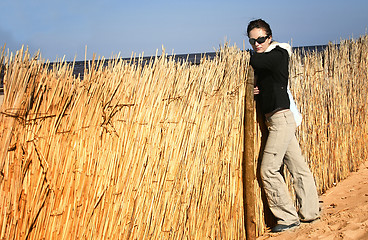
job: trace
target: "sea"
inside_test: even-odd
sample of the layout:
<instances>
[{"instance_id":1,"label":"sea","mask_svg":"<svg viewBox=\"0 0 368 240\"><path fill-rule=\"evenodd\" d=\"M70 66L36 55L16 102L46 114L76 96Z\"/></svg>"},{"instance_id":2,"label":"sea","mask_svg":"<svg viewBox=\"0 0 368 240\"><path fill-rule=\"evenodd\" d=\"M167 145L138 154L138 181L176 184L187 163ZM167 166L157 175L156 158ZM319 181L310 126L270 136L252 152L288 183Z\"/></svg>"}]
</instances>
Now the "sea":
<instances>
[{"instance_id":1,"label":"sea","mask_svg":"<svg viewBox=\"0 0 368 240\"><path fill-rule=\"evenodd\" d=\"M206 56L206 58L212 59L216 56L217 52L208 52L204 53L198 53L180 54L172 56L170 55L166 56L169 57L174 57L175 61L187 61L192 64L198 65L203 56ZM329 45L316 45L314 46L309 46L293 47L293 50L303 50L306 52L310 52L314 51L319 52L324 50ZM86 65L84 60L82 61L77 61L75 62L73 74L77 77L79 75L82 79L85 68ZM143 57L142 62L144 64L149 62L152 58L152 56L146 56L148 57ZM122 58L122 60L128 60L129 62L130 58ZM108 64L108 60L104 62L106 63L104 64ZM249 49L245 51L250 51Z\"/></svg>"},{"instance_id":2,"label":"sea","mask_svg":"<svg viewBox=\"0 0 368 240\"><path fill-rule=\"evenodd\" d=\"M188 61L189 63L197 65L199 63L203 56L206 56L206 58L212 59L216 56L217 52L209 52L205 53L198 53L180 54L172 56L168 55L167 58L172 57L177 61ZM84 60L82 61L76 61L74 64L73 75L78 76L82 79L85 68L85 67L89 67L88 66ZM318 51L316 52L322 51L329 45L314 45L316 46L311 46L293 47L294 50L298 49L300 50L304 49L305 52ZM150 56L146 56L148 57L143 57L142 62L142 64L148 63L154 57ZM3 89L3 68L0 74L0 91L4 90ZM122 58L122 60L130 61L132 59L128 58ZM48 68L52 68L55 63L51 63ZM106 60L104 64L107 65L109 61L110 60ZM249 51L251 50L247 50L245 51Z\"/></svg>"}]
</instances>

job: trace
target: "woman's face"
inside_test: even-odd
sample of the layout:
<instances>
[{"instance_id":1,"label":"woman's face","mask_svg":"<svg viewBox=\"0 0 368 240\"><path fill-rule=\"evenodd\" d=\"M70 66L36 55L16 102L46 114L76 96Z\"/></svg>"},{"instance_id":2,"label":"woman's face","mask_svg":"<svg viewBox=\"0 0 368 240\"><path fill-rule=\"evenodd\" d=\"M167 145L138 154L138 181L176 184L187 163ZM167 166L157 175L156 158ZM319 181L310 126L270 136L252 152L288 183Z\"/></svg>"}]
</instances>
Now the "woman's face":
<instances>
[{"instance_id":1,"label":"woman's face","mask_svg":"<svg viewBox=\"0 0 368 240\"><path fill-rule=\"evenodd\" d=\"M249 33L249 40L254 51L255 51L258 53L263 53L268 48L271 43L272 39L272 36L267 36L267 35L264 29L260 28L253 28ZM262 41L265 40L264 42Z\"/></svg>"}]
</instances>

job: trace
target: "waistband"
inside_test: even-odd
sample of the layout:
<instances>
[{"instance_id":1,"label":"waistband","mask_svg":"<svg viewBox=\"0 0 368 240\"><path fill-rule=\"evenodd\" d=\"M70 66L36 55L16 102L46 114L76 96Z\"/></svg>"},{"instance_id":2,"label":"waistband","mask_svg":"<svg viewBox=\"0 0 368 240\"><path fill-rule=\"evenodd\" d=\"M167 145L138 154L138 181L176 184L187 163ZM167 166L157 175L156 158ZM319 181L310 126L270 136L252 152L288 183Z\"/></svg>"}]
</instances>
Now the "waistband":
<instances>
[{"instance_id":1,"label":"waistband","mask_svg":"<svg viewBox=\"0 0 368 240\"><path fill-rule=\"evenodd\" d=\"M291 109L287 109L281 108L283 109L277 109L269 113L267 113L266 112L265 117L268 118L272 116L277 113L280 113L285 112Z\"/></svg>"},{"instance_id":2,"label":"waistband","mask_svg":"<svg viewBox=\"0 0 368 240\"><path fill-rule=\"evenodd\" d=\"M294 118L293 115L293 114L290 109L283 109L281 110L276 112L270 116L268 117L266 116L265 118L266 122L272 122L273 118L275 120L281 117L290 117Z\"/></svg>"}]
</instances>

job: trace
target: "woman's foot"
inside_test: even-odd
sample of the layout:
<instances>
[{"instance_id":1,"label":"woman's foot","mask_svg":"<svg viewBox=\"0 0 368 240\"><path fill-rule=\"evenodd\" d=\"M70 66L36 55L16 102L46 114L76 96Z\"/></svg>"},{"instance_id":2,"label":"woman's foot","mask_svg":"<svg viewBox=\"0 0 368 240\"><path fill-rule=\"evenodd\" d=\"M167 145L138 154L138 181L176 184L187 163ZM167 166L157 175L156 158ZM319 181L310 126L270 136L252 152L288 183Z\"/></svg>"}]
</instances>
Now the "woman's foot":
<instances>
[{"instance_id":1,"label":"woman's foot","mask_svg":"<svg viewBox=\"0 0 368 240\"><path fill-rule=\"evenodd\" d=\"M289 225L287 225L279 224L272 228L271 231L272 232L274 233L281 232L295 228L299 226L300 224L300 222L298 221Z\"/></svg>"}]
</instances>

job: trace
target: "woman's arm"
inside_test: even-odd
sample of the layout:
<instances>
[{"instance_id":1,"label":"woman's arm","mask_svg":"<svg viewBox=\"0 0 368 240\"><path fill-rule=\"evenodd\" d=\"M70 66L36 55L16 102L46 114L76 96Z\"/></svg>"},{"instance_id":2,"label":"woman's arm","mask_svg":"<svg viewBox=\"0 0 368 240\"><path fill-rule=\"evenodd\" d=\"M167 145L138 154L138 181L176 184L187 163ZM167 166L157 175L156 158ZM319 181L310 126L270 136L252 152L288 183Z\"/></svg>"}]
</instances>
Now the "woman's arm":
<instances>
[{"instance_id":1,"label":"woman's arm","mask_svg":"<svg viewBox=\"0 0 368 240\"><path fill-rule=\"evenodd\" d=\"M250 63L253 68L258 69L263 69L272 70L278 67L284 57L288 57L288 55L287 51L281 48L277 47L275 49L269 52L265 53L255 53L251 56Z\"/></svg>"}]
</instances>

